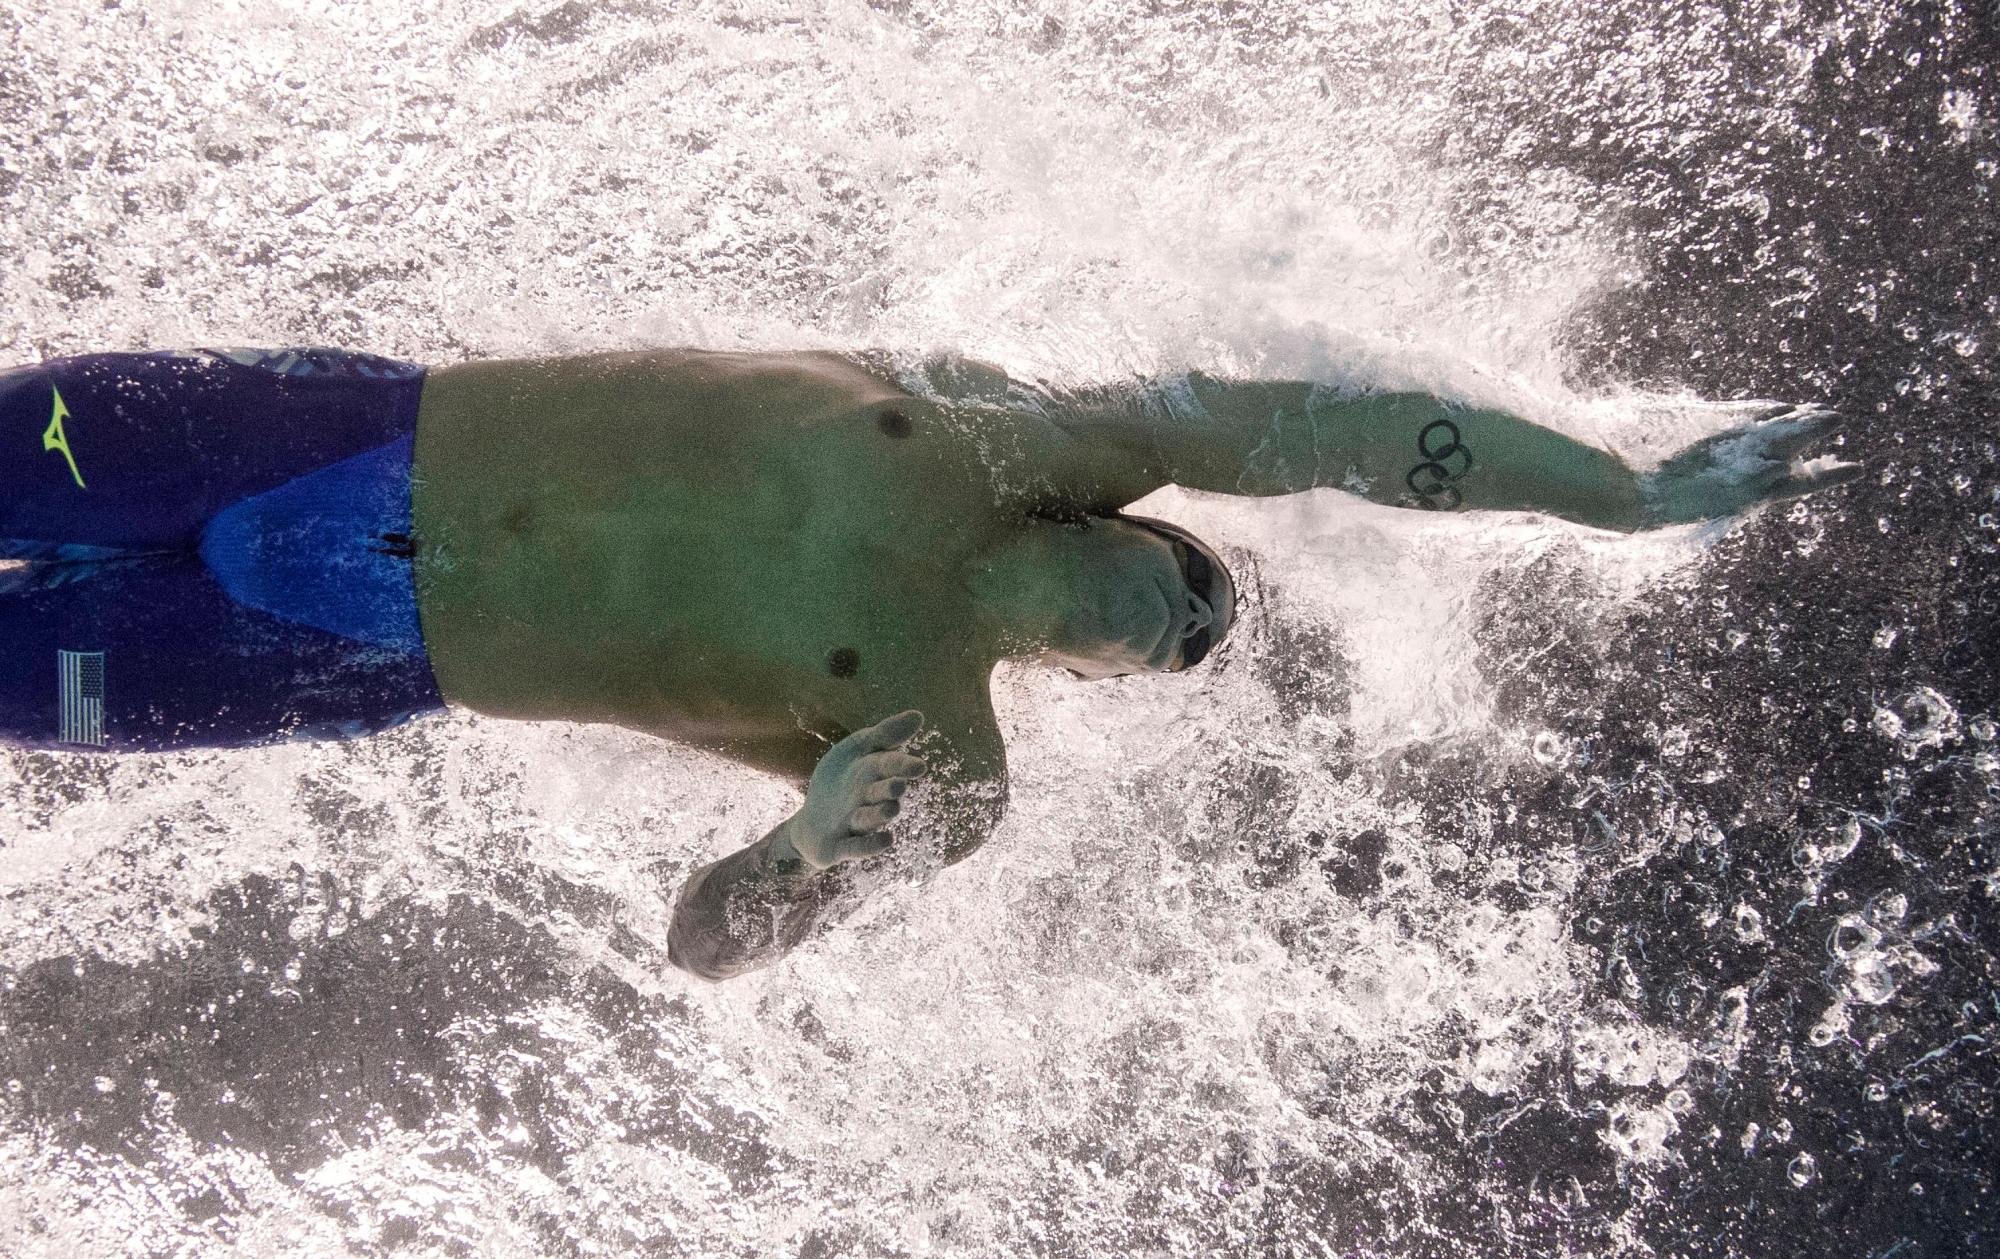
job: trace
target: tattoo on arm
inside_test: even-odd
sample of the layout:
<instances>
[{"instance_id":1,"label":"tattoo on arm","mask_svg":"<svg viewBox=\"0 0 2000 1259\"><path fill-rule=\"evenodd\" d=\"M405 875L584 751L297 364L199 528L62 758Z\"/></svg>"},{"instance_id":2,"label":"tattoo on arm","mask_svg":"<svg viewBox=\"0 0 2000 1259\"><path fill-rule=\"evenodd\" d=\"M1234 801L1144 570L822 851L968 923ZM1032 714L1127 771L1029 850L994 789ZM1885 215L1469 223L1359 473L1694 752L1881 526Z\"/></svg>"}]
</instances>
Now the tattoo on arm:
<instances>
[{"instance_id":1,"label":"tattoo on arm","mask_svg":"<svg viewBox=\"0 0 2000 1259\"><path fill-rule=\"evenodd\" d=\"M1425 426L1417 436L1417 449L1423 460L1410 469L1405 478L1406 485L1416 497L1415 506L1425 510L1454 510L1463 504L1463 495L1454 484L1473 469L1474 461L1471 452L1462 442L1460 428L1450 420L1438 419Z\"/></svg>"}]
</instances>

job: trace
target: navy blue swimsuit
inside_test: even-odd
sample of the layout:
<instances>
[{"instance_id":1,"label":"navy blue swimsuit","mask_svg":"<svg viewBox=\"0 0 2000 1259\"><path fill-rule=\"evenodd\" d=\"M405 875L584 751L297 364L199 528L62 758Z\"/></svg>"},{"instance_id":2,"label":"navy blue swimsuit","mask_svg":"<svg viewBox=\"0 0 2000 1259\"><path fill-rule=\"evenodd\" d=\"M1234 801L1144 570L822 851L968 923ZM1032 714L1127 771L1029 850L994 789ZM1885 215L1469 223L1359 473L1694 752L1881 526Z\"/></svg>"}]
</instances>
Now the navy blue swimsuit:
<instances>
[{"instance_id":1,"label":"navy blue swimsuit","mask_svg":"<svg viewBox=\"0 0 2000 1259\"><path fill-rule=\"evenodd\" d=\"M110 354L58 359L0 375L0 744L147 752L365 735L444 707L419 634L410 531L410 463L423 369L412 364L329 349Z\"/></svg>"}]
</instances>

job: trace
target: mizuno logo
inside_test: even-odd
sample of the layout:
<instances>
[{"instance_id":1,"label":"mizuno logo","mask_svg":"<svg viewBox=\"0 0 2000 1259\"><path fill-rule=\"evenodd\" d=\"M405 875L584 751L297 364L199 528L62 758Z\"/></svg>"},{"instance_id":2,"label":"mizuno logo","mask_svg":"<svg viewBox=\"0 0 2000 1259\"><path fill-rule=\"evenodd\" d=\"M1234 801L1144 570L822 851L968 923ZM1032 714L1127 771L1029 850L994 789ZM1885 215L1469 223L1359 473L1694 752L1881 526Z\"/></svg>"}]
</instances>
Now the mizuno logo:
<instances>
[{"instance_id":1,"label":"mizuno logo","mask_svg":"<svg viewBox=\"0 0 2000 1259\"><path fill-rule=\"evenodd\" d=\"M79 488L84 488L85 484L66 439L62 421L70 415L58 390L52 387L53 401L52 417L42 437L44 451L59 451L65 459Z\"/></svg>"}]
</instances>

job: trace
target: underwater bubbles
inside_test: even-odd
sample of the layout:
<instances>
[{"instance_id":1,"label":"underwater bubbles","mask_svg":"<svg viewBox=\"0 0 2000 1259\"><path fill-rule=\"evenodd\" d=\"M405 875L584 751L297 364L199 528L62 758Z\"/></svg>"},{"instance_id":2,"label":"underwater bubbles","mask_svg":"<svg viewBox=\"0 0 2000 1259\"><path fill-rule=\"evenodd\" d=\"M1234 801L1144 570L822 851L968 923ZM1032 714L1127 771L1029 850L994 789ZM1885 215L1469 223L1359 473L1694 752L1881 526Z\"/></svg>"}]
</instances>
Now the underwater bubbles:
<instances>
[{"instance_id":1,"label":"underwater bubbles","mask_svg":"<svg viewBox=\"0 0 2000 1259\"><path fill-rule=\"evenodd\" d=\"M1889 967L1880 954L1871 952L1848 961L1843 991L1850 1001L1866 1005L1879 1005L1888 1001L1897 991L1897 983Z\"/></svg>"},{"instance_id":2,"label":"underwater bubbles","mask_svg":"<svg viewBox=\"0 0 2000 1259\"><path fill-rule=\"evenodd\" d=\"M1828 951L1833 956L1842 960L1873 953L1882 942L1883 934L1859 914L1846 914L1839 919L1828 940Z\"/></svg>"},{"instance_id":3,"label":"underwater bubbles","mask_svg":"<svg viewBox=\"0 0 2000 1259\"><path fill-rule=\"evenodd\" d=\"M1666 1163L1675 1157L1666 1144L1680 1131L1678 1121L1666 1108L1642 1106L1624 1102L1611 1111L1601 1138L1622 1160L1643 1165Z\"/></svg>"},{"instance_id":4,"label":"underwater bubbles","mask_svg":"<svg viewBox=\"0 0 2000 1259\"><path fill-rule=\"evenodd\" d=\"M1573 746L1570 741L1551 731L1542 731L1535 736L1532 745L1532 754L1540 764L1553 768L1561 768L1567 766L1573 758Z\"/></svg>"},{"instance_id":5,"label":"underwater bubbles","mask_svg":"<svg viewBox=\"0 0 2000 1259\"><path fill-rule=\"evenodd\" d=\"M1858 845L1862 836L1862 829L1858 819L1851 817L1837 825L1829 828L1817 846L1820 860L1830 863L1840 861L1851 855Z\"/></svg>"},{"instance_id":6,"label":"underwater bubbles","mask_svg":"<svg viewBox=\"0 0 2000 1259\"><path fill-rule=\"evenodd\" d=\"M1808 1032L1808 1041L1816 1047L1823 1048L1829 1045L1848 1030L1851 1020L1847 1004L1843 1001L1837 1001L1828 1008Z\"/></svg>"},{"instance_id":7,"label":"underwater bubbles","mask_svg":"<svg viewBox=\"0 0 2000 1259\"><path fill-rule=\"evenodd\" d=\"M1788 1177L1795 1188L1805 1188L1817 1175L1817 1161L1810 1152L1801 1152L1790 1161L1787 1166Z\"/></svg>"},{"instance_id":8,"label":"underwater bubbles","mask_svg":"<svg viewBox=\"0 0 2000 1259\"><path fill-rule=\"evenodd\" d=\"M1931 687L1919 686L1877 709L1871 719L1871 727L1880 735L1894 741L1904 759L1912 759L1924 749L1940 749L1948 742L1956 742L1962 737L1959 713L1947 698Z\"/></svg>"},{"instance_id":9,"label":"underwater bubbles","mask_svg":"<svg viewBox=\"0 0 2000 1259\"><path fill-rule=\"evenodd\" d=\"M1746 943L1763 942L1766 938L1762 914L1756 909L1746 903L1739 903L1734 912L1734 921L1736 933L1739 939Z\"/></svg>"}]
</instances>

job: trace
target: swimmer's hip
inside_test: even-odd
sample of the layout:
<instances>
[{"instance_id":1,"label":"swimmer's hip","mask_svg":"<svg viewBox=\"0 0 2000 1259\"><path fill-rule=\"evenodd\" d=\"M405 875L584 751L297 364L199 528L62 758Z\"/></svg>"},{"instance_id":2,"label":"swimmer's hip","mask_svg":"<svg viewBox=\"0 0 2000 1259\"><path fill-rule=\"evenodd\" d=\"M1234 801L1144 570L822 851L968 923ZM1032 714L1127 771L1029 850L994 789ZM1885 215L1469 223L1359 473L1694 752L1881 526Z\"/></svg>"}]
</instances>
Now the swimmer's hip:
<instances>
[{"instance_id":1,"label":"swimmer's hip","mask_svg":"<svg viewBox=\"0 0 2000 1259\"><path fill-rule=\"evenodd\" d=\"M224 351L81 356L15 369L0 377L0 573L0 742L32 747L151 751L365 735L444 707L421 640L409 532L409 468L423 369L412 364L330 350Z\"/></svg>"}]
</instances>

